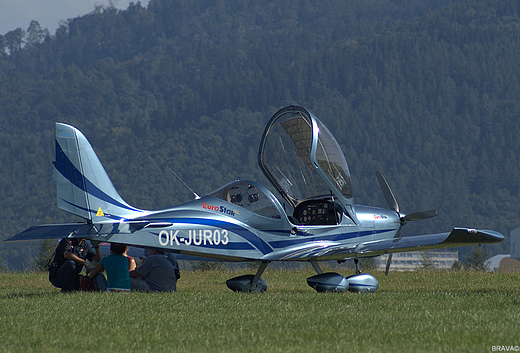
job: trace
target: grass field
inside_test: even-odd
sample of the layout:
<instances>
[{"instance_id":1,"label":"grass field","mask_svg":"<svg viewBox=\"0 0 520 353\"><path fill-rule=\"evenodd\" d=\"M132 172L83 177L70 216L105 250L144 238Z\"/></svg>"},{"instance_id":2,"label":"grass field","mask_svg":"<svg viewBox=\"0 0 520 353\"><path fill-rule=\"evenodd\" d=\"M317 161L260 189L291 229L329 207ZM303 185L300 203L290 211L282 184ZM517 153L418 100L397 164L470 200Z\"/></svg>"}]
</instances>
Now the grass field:
<instances>
[{"instance_id":1,"label":"grass field","mask_svg":"<svg viewBox=\"0 0 520 353\"><path fill-rule=\"evenodd\" d=\"M128 352L171 352L486 352L497 351L496 345L504 348L520 346L520 274L461 272L391 272L387 278L380 272L373 273L381 283L377 293L317 293L306 284L306 278L316 273L309 271L268 270L262 275L268 285L268 292L257 294L234 293L225 286L225 280L246 273L223 270L209 271L184 271L178 285L178 293L82 293L62 294L48 283L45 273L0 274L0 352L7 352Z\"/></svg>"}]
</instances>

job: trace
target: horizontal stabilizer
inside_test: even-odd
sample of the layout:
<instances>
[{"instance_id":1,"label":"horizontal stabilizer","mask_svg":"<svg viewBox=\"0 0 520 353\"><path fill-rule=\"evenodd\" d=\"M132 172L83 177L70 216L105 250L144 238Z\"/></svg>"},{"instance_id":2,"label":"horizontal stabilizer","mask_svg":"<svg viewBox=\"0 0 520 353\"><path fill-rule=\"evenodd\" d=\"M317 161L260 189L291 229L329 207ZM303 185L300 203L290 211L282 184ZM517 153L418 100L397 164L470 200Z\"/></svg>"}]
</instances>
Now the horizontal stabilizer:
<instances>
[{"instance_id":1,"label":"horizontal stabilizer","mask_svg":"<svg viewBox=\"0 0 520 353\"><path fill-rule=\"evenodd\" d=\"M42 225L32 226L12 237L4 241L14 241L39 240L50 239L58 239L70 237L78 238L81 237L87 237L90 226L84 223L72 223L68 224L60 224Z\"/></svg>"},{"instance_id":2,"label":"horizontal stabilizer","mask_svg":"<svg viewBox=\"0 0 520 353\"><path fill-rule=\"evenodd\" d=\"M88 238L94 236L106 236L112 234L130 234L145 228L160 228L173 225L169 222L127 221L129 222L95 223L88 224L84 223L54 224L33 226L10 238L4 241L15 241L36 240L69 238Z\"/></svg>"}]
</instances>

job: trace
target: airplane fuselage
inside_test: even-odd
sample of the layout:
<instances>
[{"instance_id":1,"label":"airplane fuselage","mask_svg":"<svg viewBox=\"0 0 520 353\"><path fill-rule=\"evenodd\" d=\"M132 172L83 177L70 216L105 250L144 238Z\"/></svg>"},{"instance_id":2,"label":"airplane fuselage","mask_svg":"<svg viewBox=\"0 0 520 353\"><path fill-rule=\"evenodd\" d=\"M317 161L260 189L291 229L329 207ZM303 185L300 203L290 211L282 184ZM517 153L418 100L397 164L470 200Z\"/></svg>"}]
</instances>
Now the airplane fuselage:
<instances>
[{"instance_id":1,"label":"airplane fuselage","mask_svg":"<svg viewBox=\"0 0 520 353\"><path fill-rule=\"evenodd\" d=\"M206 256L211 259L230 261L275 260L283 259L285 253L292 253L301 246L302 256L293 259L304 261L311 259L305 256L306 244L323 245L351 246L354 253L355 244L382 239L395 237L400 228L400 222L395 212L379 208L363 206L355 206L358 225L343 214L340 225L318 226L292 224L285 213L277 217L266 217L239 206L211 196L206 196L164 211L150 212L145 216L121 222L121 226L128 228L115 231L113 222L106 230L92 232L91 240L97 240L123 243L150 248L156 248L188 255ZM342 259L346 257L345 253L330 256L330 259Z\"/></svg>"}]
</instances>

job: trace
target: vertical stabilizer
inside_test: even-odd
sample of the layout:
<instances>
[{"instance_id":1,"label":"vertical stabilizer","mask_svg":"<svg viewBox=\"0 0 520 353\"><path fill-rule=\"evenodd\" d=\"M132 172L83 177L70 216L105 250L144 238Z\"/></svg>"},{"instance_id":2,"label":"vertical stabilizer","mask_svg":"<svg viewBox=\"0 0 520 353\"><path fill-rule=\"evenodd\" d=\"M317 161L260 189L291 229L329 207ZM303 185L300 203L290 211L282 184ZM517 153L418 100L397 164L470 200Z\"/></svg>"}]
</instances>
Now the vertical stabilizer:
<instances>
[{"instance_id":1,"label":"vertical stabilizer","mask_svg":"<svg viewBox=\"0 0 520 353\"><path fill-rule=\"evenodd\" d=\"M79 130L72 126L56 122L56 147L55 176L57 184L57 207L97 223L135 217L142 211L129 205L121 198L89 142Z\"/></svg>"}]
</instances>

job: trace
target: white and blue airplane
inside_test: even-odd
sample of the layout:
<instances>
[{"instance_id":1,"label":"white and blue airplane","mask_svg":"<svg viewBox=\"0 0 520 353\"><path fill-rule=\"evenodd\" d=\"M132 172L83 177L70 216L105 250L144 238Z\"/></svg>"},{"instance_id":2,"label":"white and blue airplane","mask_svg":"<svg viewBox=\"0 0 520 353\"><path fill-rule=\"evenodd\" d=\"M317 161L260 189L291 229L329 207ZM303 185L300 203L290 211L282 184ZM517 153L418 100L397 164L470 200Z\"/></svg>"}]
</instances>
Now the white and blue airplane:
<instances>
[{"instance_id":1,"label":"white and blue airplane","mask_svg":"<svg viewBox=\"0 0 520 353\"><path fill-rule=\"evenodd\" d=\"M168 209L156 211L138 209L125 202L118 193L89 142L79 130L69 125L56 122L56 145L55 178L57 182L57 207L85 219L85 223L76 223L33 226L6 241L58 238L80 238L109 243L114 242L139 247L216 260L238 262L257 262L259 266L256 274L240 276L226 281L231 290L250 292L265 291L267 286L261 276L269 263L277 261L297 261L310 263L318 274L307 279L309 285L319 291L375 291L380 286L373 275L358 272L358 259L401 252L501 242L505 236L495 231L464 228L452 228L451 232L429 235L401 236L401 227L408 222L433 217L438 213L434 210L403 214L383 175L377 171L376 176L389 207L385 209L354 204L350 172L344 154L334 137L321 121L306 109L296 106L288 106L276 112L266 126L259 149L258 159L261 170L282 197L282 202L266 187L253 181L243 180L234 181L204 196ZM352 257L356 264L356 272L347 278L335 272L324 273L318 262L332 260L342 261Z\"/></svg>"}]
</instances>

